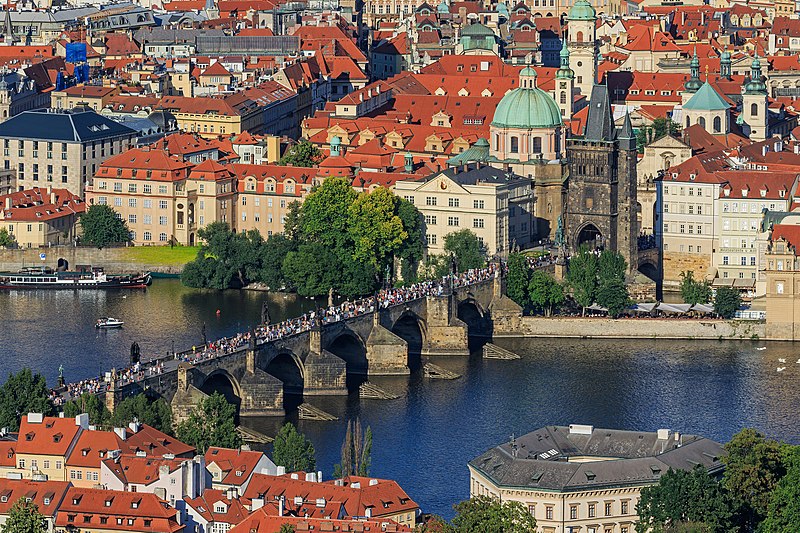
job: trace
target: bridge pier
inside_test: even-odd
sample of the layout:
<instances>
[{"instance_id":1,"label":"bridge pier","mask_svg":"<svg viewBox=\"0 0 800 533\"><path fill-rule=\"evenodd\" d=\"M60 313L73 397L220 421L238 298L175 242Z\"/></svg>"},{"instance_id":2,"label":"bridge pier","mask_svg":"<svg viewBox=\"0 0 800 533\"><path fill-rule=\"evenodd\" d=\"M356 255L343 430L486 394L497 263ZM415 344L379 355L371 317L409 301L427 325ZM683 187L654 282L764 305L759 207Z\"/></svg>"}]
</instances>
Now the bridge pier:
<instances>
[{"instance_id":1,"label":"bridge pier","mask_svg":"<svg viewBox=\"0 0 800 533\"><path fill-rule=\"evenodd\" d=\"M423 349L423 355L429 356L440 355L469 355L468 334L468 326L456 316L455 301L454 295L450 293L442 296L427 296L427 341Z\"/></svg>"},{"instance_id":2,"label":"bridge pier","mask_svg":"<svg viewBox=\"0 0 800 533\"><path fill-rule=\"evenodd\" d=\"M284 401L284 386L281 380L256 367L253 372L246 372L240 383L241 397L240 416L285 416Z\"/></svg>"},{"instance_id":3,"label":"bridge pier","mask_svg":"<svg viewBox=\"0 0 800 533\"><path fill-rule=\"evenodd\" d=\"M411 373L408 364L408 343L381 325L380 320L381 314L379 310L373 314L373 326L366 343L366 354L369 365L368 372L369 376L382 375L407 375Z\"/></svg>"},{"instance_id":4,"label":"bridge pier","mask_svg":"<svg viewBox=\"0 0 800 533\"><path fill-rule=\"evenodd\" d=\"M305 363L304 395L348 395L346 381L346 365L345 361L326 350L320 352L310 352L307 357Z\"/></svg>"}]
</instances>

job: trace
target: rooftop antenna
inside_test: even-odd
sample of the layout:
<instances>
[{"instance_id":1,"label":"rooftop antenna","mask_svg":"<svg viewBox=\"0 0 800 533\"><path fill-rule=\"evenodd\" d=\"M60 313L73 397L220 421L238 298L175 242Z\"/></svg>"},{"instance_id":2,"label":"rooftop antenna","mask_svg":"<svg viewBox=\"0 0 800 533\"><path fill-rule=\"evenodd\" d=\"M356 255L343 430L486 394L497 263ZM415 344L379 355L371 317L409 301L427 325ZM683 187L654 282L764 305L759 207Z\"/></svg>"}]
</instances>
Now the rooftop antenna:
<instances>
[{"instance_id":1,"label":"rooftop antenna","mask_svg":"<svg viewBox=\"0 0 800 533\"><path fill-rule=\"evenodd\" d=\"M511 443L511 453L513 458L516 458L518 454L518 449L514 433L512 433L510 439L511 437L510 445Z\"/></svg>"}]
</instances>

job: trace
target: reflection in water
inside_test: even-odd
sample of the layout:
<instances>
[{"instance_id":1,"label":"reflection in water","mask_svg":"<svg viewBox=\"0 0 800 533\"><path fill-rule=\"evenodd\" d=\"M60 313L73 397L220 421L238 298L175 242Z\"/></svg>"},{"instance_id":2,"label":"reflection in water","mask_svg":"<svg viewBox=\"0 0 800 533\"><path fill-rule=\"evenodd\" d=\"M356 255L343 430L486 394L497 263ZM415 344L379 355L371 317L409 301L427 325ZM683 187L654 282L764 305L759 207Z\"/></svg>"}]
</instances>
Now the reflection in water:
<instances>
[{"instance_id":1,"label":"reflection in water","mask_svg":"<svg viewBox=\"0 0 800 533\"><path fill-rule=\"evenodd\" d=\"M425 379L419 372L406 376L371 378L378 386L402 396L393 401L361 400L355 395L332 397L307 396L305 400L340 418L334 422L293 421L311 438L317 451L319 468L329 474L338 461L347 419L358 417L374 431L372 474L396 479L426 511L452 516L451 505L468 495L467 461L500 442L548 424L584 423L607 427L650 430L669 428L726 441L743 426L757 427L772 437L800 444L800 425L796 418L800 385L800 365L792 363L785 372L776 373L777 358L798 359L791 344L769 344L767 351L754 350L763 343L750 342L545 339L497 340L498 344L524 356L516 361L483 360L479 357L439 357L434 363L464 376L455 381ZM64 364L67 379L86 378L127 362L130 344L137 340L144 355L169 351L173 340L178 350L199 342L204 322L209 340L248 328L259 320L263 298L267 298L273 322L315 308L312 301L281 295L233 291L201 291L182 288L177 280L158 280L145 292L0 292L0 375L30 366L42 371L53 384L60 364ZM242 422L268 435L275 435L284 418L246 418ZM97 317L110 315L126 321L124 330L97 332L93 326ZM295 370L285 361L271 370L284 376L297 389ZM357 367L364 364L360 351L343 352Z\"/></svg>"}]
</instances>

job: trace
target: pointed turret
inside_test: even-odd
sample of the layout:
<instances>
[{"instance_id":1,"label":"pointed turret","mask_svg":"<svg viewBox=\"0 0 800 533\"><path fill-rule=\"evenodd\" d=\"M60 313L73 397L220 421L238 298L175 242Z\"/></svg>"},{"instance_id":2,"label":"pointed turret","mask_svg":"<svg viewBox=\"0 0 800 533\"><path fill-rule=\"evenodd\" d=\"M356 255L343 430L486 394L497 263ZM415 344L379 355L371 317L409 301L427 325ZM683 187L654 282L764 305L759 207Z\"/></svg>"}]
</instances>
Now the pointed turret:
<instances>
[{"instance_id":1,"label":"pointed turret","mask_svg":"<svg viewBox=\"0 0 800 533\"><path fill-rule=\"evenodd\" d=\"M596 85L595 84L592 89L584 137L586 140L597 141L614 141L614 125L607 85Z\"/></svg>"},{"instance_id":2,"label":"pointed turret","mask_svg":"<svg viewBox=\"0 0 800 533\"><path fill-rule=\"evenodd\" d=\"M636 136L634 132L629 112L626 112L623 124L617 134L617 139L619 140L620 148L627 150L637 150L636 140Z\"/></svg>"},{"instance_id":3,"label":"pointed turret","mask_svg":"<svg viewBox=\"0 0 800 533\"><path fill-rule=\"evenodd\" d=\"M560 53L560 67L556 73L556 79L573 79L575 75L570 66L570 53L568 48L567 39L563 37L562 42L562 47Z\"/></svg>"},{"instance_id":4,"label":"pointed turret","mask_svg":"<svg viewBox=\"0 0 800 533\"><path fill-rule=\"evenodd\" d=\"M690 64L690 78L684 84L685 92L689 93L693 93L700 89L702 82L700 79L700 64L698 54L695 46L693 57Z\"/></svg>"},{"instance_id":5,"label":"pointed turret","mask_svg":"<svg viewBox=\"0 0 800 533\"><path fill-rule=\"evenodd\" d=\"M761 63L757 52L756 52L751 66L750 81L745 84L745 94L751 94L756 95L767 94L767 87L762 78Z\"/></svg>"},{"instance_id":6,"label":"pointed turret","mask_svg":"<svg viewBox=\"0 0 800 533\"><path fill-rule=\"evenodd\" d=\"M15 43L16 39L13 32L13 24L11 18L10 12L10 8L7 4L5 11L4 30L4 40L2 44L7 46L11 46Z\"/></svg>"},{"instance_id":7,"label":"pointed turret","mask_svg":"<svg viewBox=\"0 0 800 533\"><path fill-rule=\"evenodd\" d=\"M726 46L720 57L720 74L722 78L730 80L732 76L732 66L731 55Z\"/></svg>"}]
</instances>

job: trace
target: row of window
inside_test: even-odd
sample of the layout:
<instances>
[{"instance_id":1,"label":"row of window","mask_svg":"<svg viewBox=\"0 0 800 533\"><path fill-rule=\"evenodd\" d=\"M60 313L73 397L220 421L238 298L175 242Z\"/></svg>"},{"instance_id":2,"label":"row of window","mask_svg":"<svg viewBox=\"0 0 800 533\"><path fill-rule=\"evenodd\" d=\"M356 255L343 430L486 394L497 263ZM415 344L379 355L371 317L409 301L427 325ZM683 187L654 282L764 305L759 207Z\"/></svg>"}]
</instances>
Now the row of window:
<instances>
[{"instance_id":1,"label":"row of window","mask_svg":"<svg viewBox=\"0 0 800 533\"><path fill-rule=\"evenodd\" d=\"M453 227L457 227L460 225L460 221L459 217L455 216L449 216L447 220L447 225ZM438 219L436 215L425 215L425 223L429 226L433 225L437 225ZM485 219L481 218L475 218L472 222L472 228L485 228Z\"/></svg>"},{"instance_id":2,"label":"row of window","mask_svg":"<svg viewBox=\"0 0 800 533\"><path fill-rule=\"evenodd\" d=\"M132 526L136 523L136 519L132 518L128 518L116 517L116 525L122 525L127 524L128 526ZM67 517L68 522L74 523L77 519L77 514L69 514ZM83 523L91 523L93 515L83 515ZM152 527L152 519L146 518L143 521L144 527ZM110 517L102 516L99 519L100 524L108 524Z\"/></svg>"},{"instance_id":3,"label":"row of window","mask_svg":"<svg viewBox=\"0 0 800 533\"><path fill-rule=\"evenodd\" d=\"M32 175L31 177L32 181L39 181L40 172L40 168L39 164L32 164ZM21 180L25 179L25 163L18 163L17 179ZM46 165L46 181L51 182L53 181L54 167L53 165ZM68 166L61 166L61 183L68 183Z\"/></svg>"},{"instance_id":4,"label":"row of window","mask_svg":"<svg viewBox=\"0 0 800 533\"><path fill-rule=\"evenodd\" d=\"M254 213L253 218L254 222L261 222L261 214L257 212L258 213ZM267 213L267 218L266 223L273 223L273 216L270 212L268 215ZM241 215L241 219L243 222L247 221L247 213L242 211ZM281 216L280 221L281 225L285 225L285 216Z\"/></svg>"},{"instance_id":5,"label":"row of window","mask_svg":"<svg viewBox=\"0 0 800 533\"><path fill-rule=\"evenodd\" d=\"M686 233L687 225L683 224L676 225L675 223L670 224L665 222L663 228L665 234L670 233L676 233L676 228L678 229L677 233L683 234ZM695 226L694 224L688 224L688 234L692 234L703 235L703 225L699 224Z\"/></svg>"},{"instance_id":6,"label":"row of window","mask_svg":"<svg viewBox=\"0 0 800 533\"><path fill-rule=\"evenodd\" d=\"M99 473L95 471L91 471L87 470L85 474L85 479L88 481L99 481ZM71 480L83 480L83 471L79 470L71 470L69 476Z\"/></svg>"},{"instance_id":7,"label":"row of window","mask_svg":"<svg viewBox=\"0 0 800 533\"><path fill-rule=\"evenodd\" d=\"M261 197L253 197L253 205L257 207L261 205ZM242 195L241 200L241 205L246 207L247 203L247 197ZM273 198L267 198L267 207L273 207ZM281 208L285 208L287 204L285 199L281 199L279 203Z\"/></svg>"},{"instance_id":8,"label":"row of window","mask_svg":"<svg viewBox=\"0 0 800 533\"><path fill-rule=\"evenodd\" d=\"M137 214L128 214L128 224L136 224L138 219ZM148 225L152 224L152 215L143 215L142 222L144 225ZM164 226L168 224L168 216L159 216L158 220L158 224Z\"/></svg>"},{"instance_id":9,"label":"row of window","mask_svg":"<svg viewBox=\"0 0 800 533\"><path fill-rule=\"evenodd\" d=\"M100 205L108 205L108 197L104 196L97 196L97 203ZM120 196L113 198L113 205L116 207L123 207L123 200ZM142 203L143 208L148 209L152 209L153 204L151 199L144 199ZM159 200L158 207L163 210L168 209L169 204L168 200ZM134 198L128 198L128 207L136 208L138 204L138 199Z\"/></svg>"},{"instance_id":10,"label":"row of window","mask_svg":"<svg viewBox=\"0 0 800 533\"><path fill-rule=\"evenodd\" d=\"M740 266L747 266L748 259L745 255L740 258ZM726 266L731 264L729 256L723 256L722 264ZM756 266L756 257L751 255L750 260L750 266Z\"/></svg>"},{"instance_id":11,"label":"row of window","mask_svg":"<svg viewBox=\"0 0 800 533\"><path fill-rule=\"evenodd\" d=\"M438 198L434 196L427 196L425 200L425 206L438 206ZM448 200L448 207L460 207L460 198L454 197L449 197ZM485 200L473 200L473 209L485 209ZM414 195L407 195L403 198L413 204L414 204Z\"/></svg>"},{"instance_id":12,"label":"row of window","mask_svg":"<svg viewBox=\"0 0 800 533\"><path fill-rule=\"evenodd\" d=\"M695 253L695 249L698 254L702 253L702 246L698 245L696 246L692 245L688 245L688 253ZM685 252L685 248L686 248L684 244L679 244L679 252ZM669 247L668 243L664 243L663 247L664 251L668 251Z\"/></svg>"},{"instance_id":13,"label":"row of window","mask_svg":"<svg viewBox=\"0 0 800 533\"><path fill-rule=\"evenodd\" d=\"M702 187L693 188L695 187L690 187L686 188L681 186L682 187L673 186L671 190L672 190L672 195L676 195L685 196L688 189L688 196L695 196L695 190L696 192L696 196L704 196ZM668 185L664 185L663 190L664 195L670 195L670 188ZM711 196L712 194L712 189L708 187L707 191L708 191L706 195Z\"/></svg>"},{"instance_id":14,"label":"row of window","mask_svg":"<svg viewBox=\"0 0 800 533\"><path fill-rule=\"evenodd\" d=\"M138 193L138 183L128 183L127 193ZM119 182L113 182L113 191L119 193L123 192L123 183ZM147 184L142 184L142 194L152 194L152 184ZM108 190L107 181L99 180L97 184L97 190ZM158 185L158 194L167 194L168 190L167 185ZM202 190L204 187L201 183L199 192L205 192ZM148 174L152 171L147 170ZM136 172L134 169L134 177Z\"/></svg>"},{"instance_id":15,"label":"row of window","mask_svg":"<svg viewBox=\"0 0 800 533\"><path fill-rule=\"evenodd\" d=\"M673 205L673 213L686 214L687 208L687 204L682 203L676 204L670 204L665 202L663 205L663 213L670 213L670 205ZM688 214L692 214L703 215L703 206L701 205L688 204ZM675 210L675 205L679 206L678 207L678 211Z\"/></svg>"},{"instance_id":16,"label":"row of window","mask_svg":"<svg viewBox=\"0 0 800 533\"><path fill-rule=\"evenodd\" d=\"M766 209L768 204L764 203L756 204L755 202L741 202L741 211L739 211L739 202L731 202L733 203L723 202L723 213L734 212L740 212L744 213L748 212L747 205L750 204L750 213L758 213ZM769 211L774 211L776 208L776 203L769 203Z\"/></svg>"},{"instance_id":17,"label":"row of window","mask_svg":"<svg viewBox=\"0 0 800 533\"><path fill-rule=\"evenodd\" d=\"M42 461L42 469L47 470L51 468L51 461L46 459ZM18 460L18 469L26 469L26 461L23 457ZM31 459L30 464L31 469L36 469L39 467L37 459ZM54 461L55 469L59 470L63 468L63 461Z\"/></svg>"}]
</instances>

